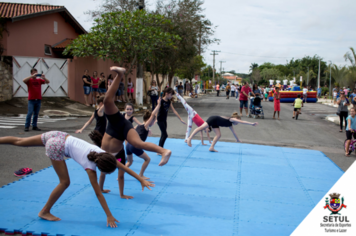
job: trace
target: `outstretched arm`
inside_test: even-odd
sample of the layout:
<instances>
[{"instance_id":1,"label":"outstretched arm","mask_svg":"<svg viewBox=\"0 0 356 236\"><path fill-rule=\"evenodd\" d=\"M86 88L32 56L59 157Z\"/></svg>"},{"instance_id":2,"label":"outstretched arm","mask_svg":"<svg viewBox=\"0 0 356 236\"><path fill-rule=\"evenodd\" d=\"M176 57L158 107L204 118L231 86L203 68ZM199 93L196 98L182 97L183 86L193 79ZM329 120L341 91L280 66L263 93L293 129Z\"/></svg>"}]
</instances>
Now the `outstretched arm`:
<instances>
[{"instance_id":1,"label":"outstretched arm","mask_svg":"<svg viewBox=\"0 0 356 236\"><path fill-rule=\"evenodd\" d=\"M175 115L178 117L183 124L186 124L179 115L178 113L174 108L172 103L171 102L170 106Z\"/></svg>"},{"instance_id":2,"label":"outstretched arm","mask_svg":"<svg viewBox=\"0 0 356 236\"><path fill-rule=\"evenodd\" d=\"M75 131L75 133L82 133L83 130L91 124L94 118L94 112L91 117L84 125L81 129Z\"/></svg>"},{"instance_id":3,"label":"outstretched arm","mask_svg":"<svg viewBox=\"0 0 356 236\"><path fill-rule=\"evenodd\" d=\"M136 124L141 125L143 124L135 117L133 117L133 120Z\"/></svg>"},{"instance_id":4,"label":"outstretched arm","mask_svg":"<svg viewBox=\"0 0 356 236\"><path fill-rule=\"evenodd\" d=\"M161 97L159 97L157 103L157 105L154 110L151 114L150 118L148 120L145 124L145 128L147 129L153 125L154 125L155 121L155 118L160 108L161 104Z\"/></svg>"},{"instance_id":5,"label":"outstretched arm","mask_svg":"<svg viewBox=\"0 0 356 236\"><path fill-rule=\"evenodd\" d=\"M107 226L109 225L114 228L117 227L116 223L114 222L118 222L119 224L119 221L114 218L110 211L106 201L103 195L97 182L97 175L95 171L88 169L86 171L89 177L89 179L97 197L101 205L107 216Z\"/></svg>"},{"instance_id":6,"label":"outstretched arm","mask_svg":"<svg viewBox=\"0 0 356 236\"><path fill-rule=\"evenodd\" d=\"M235 122L243 124L255 126L258 125L258 122L253 123L245 121L240 120L235 118L230 118L229 121L231 122Z\"/></svg>"},{"instance_id":7,"label":"outstretched arm","mask_svg":"<svg viewBox=\"0 0 356 236\"><path fill-rule=\"evenodd\" d=\"M231 126L229 127L235 138L237 142L241 142L237 136L233 126Z\"/></svg>"}]
</instances>

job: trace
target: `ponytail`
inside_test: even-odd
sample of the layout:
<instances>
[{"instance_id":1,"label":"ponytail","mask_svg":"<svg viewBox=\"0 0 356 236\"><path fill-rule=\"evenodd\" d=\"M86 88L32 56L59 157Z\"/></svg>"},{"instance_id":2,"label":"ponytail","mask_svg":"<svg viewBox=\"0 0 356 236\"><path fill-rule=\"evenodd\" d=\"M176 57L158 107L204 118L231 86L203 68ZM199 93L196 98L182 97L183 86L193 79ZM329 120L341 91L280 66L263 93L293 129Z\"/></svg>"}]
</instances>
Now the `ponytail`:
<instances>
[{"instance_id":1,"label":"ponytail","mask_svg":"<svg viewBox=\"0 0 356 236\"><path fill-rule=\"evenodd\" d=\"M111 173L116 170L117 166L116 162L116 158L111 154L106 152L100 153L94 152L96 151L91 151L87 156L88 160L94 162L98 168L101 172L110 173Z\"/></svg>"},{"instance_id":2,"label":"ponytail","mask_svg":"<svg viewBox=\"0 0 356 236\"><path fill-rule=\"evenodd\" d=\"M232 118L241 119L241 118L238 114L237 112L234 112L230 118Z\"/></svg>"},{"instance_id":3,"label":"ponytail","mask_svg":"<svg viewBox=\"0 0 356 236\"><path fill-rule=\"evenodd\" d=\"M95 145L99 147L100 148L102 144L103 135L97 130L92 131L89 135L88 135Z\"/></svg>"}]
</instances>

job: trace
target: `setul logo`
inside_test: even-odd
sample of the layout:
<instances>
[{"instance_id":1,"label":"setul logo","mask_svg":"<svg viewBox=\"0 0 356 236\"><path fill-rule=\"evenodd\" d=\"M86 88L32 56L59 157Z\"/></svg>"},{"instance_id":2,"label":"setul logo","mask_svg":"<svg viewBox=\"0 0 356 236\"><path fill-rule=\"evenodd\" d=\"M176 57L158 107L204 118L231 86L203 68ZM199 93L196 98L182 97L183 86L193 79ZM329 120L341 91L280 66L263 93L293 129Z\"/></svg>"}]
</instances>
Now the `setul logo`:
<instances>
[{"instance_id":1,"label":"setul logo","mask_svg":"<svg viewBox=\"0 0 356 236\"><path fill-rule=\"evenodd\" d=\"M342 204L344 203L344 198L342 197L340 203L340 194L336 193L334 193L329 195L330 197L330 205L329 202L328 197L326 197L326 206L325 204L324 209L328 208L331 212L331 215L335 215L336 214L341 215L338 212L342 210L342 208L346 208L346 205Z\"/></svg>"}]
</instances>

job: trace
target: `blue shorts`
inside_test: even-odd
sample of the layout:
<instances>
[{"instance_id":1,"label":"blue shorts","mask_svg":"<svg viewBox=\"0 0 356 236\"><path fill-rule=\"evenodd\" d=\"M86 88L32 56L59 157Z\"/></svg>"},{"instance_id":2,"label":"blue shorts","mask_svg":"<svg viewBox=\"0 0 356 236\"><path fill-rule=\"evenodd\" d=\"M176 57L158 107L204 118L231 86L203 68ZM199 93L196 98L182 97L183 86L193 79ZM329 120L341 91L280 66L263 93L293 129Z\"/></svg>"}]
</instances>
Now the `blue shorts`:
<instances>
[{"instance_id":1,"label":"blue shorts","mask_svg":"<svg viewBox=\"0 0 356 236\"><path fill-rule=\"evenodd\" d=\"M246 101L240 100L240 108L244 108L243 107L247 109L248 105L248 101Z\"/></svg>"},{"instance_id":2,"label":"blue shorts","mask_svg":"<svg viewBox=\"0 0 356 236\"><path fill-rule=\"evenodd\" d=\"M121 95L121 90L119 88L116 93L116 96L121 96L122 94Z\"/></svg>"},{"instance_id":3,"label":"blue shorts","mask_svg":"<svg viewBox=\"0 0 356 236\"><path fill-rule=\"evenodd\" d=\"M101 88L99 88L99 93L106 93L107 91L107 89Z\"/></svg>"},{"instance_id":4,"label":"blue shorts","mask_svg":"<svg viewBox=\"0 0 356 236\"><path fill-rule=\"evenodd\" d=\"M92 92L98 92L100 90L97 88L92 88Z\"/></svg>"},{"instance_id":5,"label":"blue shorts","mask_svg":"<svg viewBox=\"0 0 356 236\"><path fill-rule=\"evenodd\" d=\"M87 95L89 95L91 92L91 87L87 86L83 86L84 90L84 94Z\"/></svg>"},{"instance_id":6,"label":"blue shorts","mask_svg":"<svg viewBox=\"0 0 356 236\"><path fill-rule=\"evenodd\" d=\"M136 156L140 156L145 152L141 149L136 148L129 143L126 146L126 155L130 155L135 154Z\"/></svg>"}]
</instances>

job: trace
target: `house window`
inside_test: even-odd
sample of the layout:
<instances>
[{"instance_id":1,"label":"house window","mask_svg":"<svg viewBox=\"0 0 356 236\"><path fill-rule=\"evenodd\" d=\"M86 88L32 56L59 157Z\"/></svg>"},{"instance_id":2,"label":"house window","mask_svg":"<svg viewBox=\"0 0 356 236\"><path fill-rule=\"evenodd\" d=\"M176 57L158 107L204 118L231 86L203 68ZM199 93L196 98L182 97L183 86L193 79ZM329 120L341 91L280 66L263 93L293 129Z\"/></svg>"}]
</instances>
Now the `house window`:
<instances>
[{"instance_id":1,"label":"house window","mask_svg":"<svg viewBox=\"0 0 356 236\"><path fill-rule=\"evenodd\" d=\"M55 20L54 23L54 34L58 34L58 24Z\"/></svg>"},{"instance_id":2,"label":"house window","mask_svg":"<svg viewBox=\"0 0 356 236\"><path fill-rule=\"evenodd\" d=\"M51 48L51 46L47 45L45 45L45 49L44 52L45 50L45 55L52 55Z\"/></svg>"}]
</instances>

